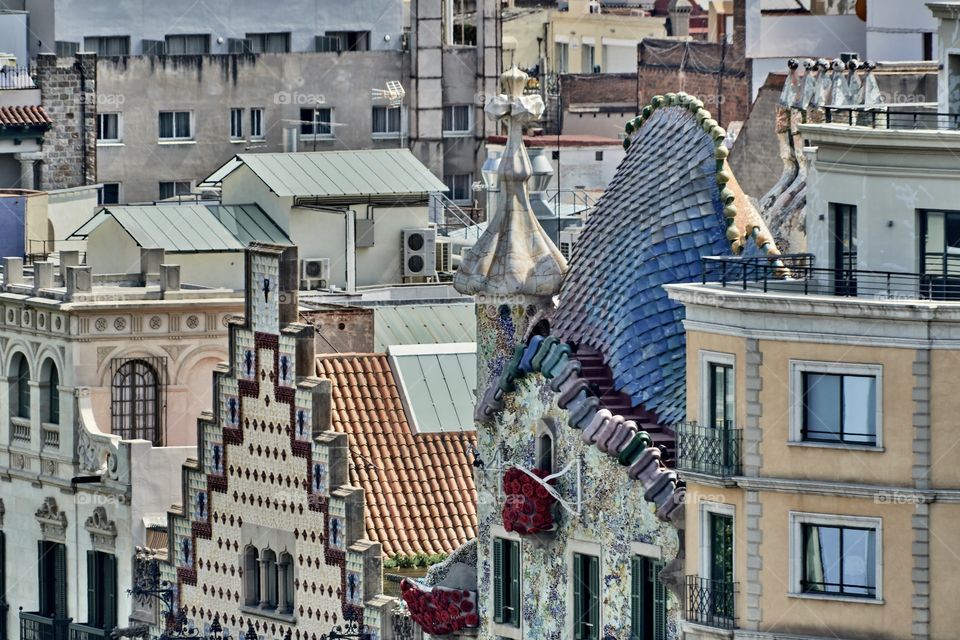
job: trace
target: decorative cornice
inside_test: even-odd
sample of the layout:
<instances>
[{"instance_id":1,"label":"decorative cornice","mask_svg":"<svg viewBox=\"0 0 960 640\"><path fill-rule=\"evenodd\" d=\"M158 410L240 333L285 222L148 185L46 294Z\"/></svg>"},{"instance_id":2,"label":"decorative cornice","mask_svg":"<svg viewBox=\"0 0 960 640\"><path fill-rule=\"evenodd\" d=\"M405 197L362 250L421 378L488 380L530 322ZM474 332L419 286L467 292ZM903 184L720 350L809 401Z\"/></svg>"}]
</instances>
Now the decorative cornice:
<instances>
[{"instance_id":1,"label":"decorative cornice","mask_svg":"<svg viewBox=\"0 0 960 640\"><path fill-rule=\"evenodd\" d=\"M86 519L85 526L86 530L90 533L93 546L98 549L112 551L115 549L115 542L117 534L117 529L115 521L109 519L104 506L98 506L94 510L91 516Z\"/></svg>"},{"instance_id":2,"label":"decorative cornice","mask_svg":"<svg viewBox=\"0 0 960 640\"><path fill-rule=\"evenodd\" d=\"M44 539L59 541L64 542L65 538L67 523L66 515L60 510L54 497L46 497L42 505L35 513L35 515L41 528L41 534Z\"/></svg>"}]
</instances>

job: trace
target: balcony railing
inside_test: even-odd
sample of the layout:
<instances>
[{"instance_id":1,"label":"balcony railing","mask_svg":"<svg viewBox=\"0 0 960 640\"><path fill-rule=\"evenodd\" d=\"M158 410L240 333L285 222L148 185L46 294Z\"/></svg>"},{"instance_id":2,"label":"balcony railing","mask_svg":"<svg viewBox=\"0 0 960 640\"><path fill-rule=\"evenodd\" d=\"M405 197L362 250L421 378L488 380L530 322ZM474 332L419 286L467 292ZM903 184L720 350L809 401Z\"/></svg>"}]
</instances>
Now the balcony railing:
<instances>
[{"instance_id":1,"label":"balcony railing","mask_svg":"<svg viewBox=\"0 0 960 640\"><path fill-rule=\"evenodd\" d=\"M688 574L686 578L686 604L685 619L690 622L722 629L736 629L735 599L737 588L737 583L710 579Z\"/></svg>"},{"instance_id":2,"label":"balcony railing","mask_svg":"<svg viewBox=\"0 0 960 640\"><path fill-rule=\"evenodd\" d=\"M69 625L69 640L102 640L110 636L110 629L102 629L87 625L78 623L74 623Z\"/></svg>"},{"instance_id":3,"label":"balcony railing","mask_svg":"<svg viewBox=\"0 0 960 640\"><path fill-rule=\"evenodd\" d=\"M905 300L960 300L960 262L931 273L918 273L866 270L851 268L818 268L813 266L814 258L813 254L790 254L777 257L702 257L702 284L717 284L724 288L737 288L747 291L777 292L801 295L853 297L892 301ZM933 264L928 257L927 264Z\"/></svg>"},{"instance_id":4,"label":"balcony railing","mask_svg":"<svg viewBox=\"0 0 960 640\"><path fill-rule=\"evenodd\" d=\"M859 107L825 107L825 119L827 123L866 127L875 129L922 130L934 130L955 131L960 130L960 113L938 113L934 111L912 110L893 110L889 107Z\"/></svg>"},{"instance_id":5,"label":"balcony railing","mask_svg":"<svg viewBox=\"0 0 960 640\"><path fill-rule=\"evenodd\" d=\"M71 622L70 618L59 619L43 616L36 612L26 612L20 611L20 640L68 640L68 632Z\"/></svg>"},{"instance_id":6,"label":"balcony railing","mask_svg":"<svg viewBox=\"0 0 960 640\"><path fill-rule=\"evenodd\" d=\"M741 448L742 430L727 425L715 427L693 423L683 423L677 426L677 467L681 470L709 475L726 477L739 475L741 467Z\"/></svg>"},{"instance_id":7,"label":"balcony railing","mask_svg":"<svg viewBox=\"0 0 960 640\"><path fill-rule=\"evenodd\" d=\"M0 89L32 89L36 87L34 81L26 67L22 67L0 66Z\"/></svg>"}]
</instances>

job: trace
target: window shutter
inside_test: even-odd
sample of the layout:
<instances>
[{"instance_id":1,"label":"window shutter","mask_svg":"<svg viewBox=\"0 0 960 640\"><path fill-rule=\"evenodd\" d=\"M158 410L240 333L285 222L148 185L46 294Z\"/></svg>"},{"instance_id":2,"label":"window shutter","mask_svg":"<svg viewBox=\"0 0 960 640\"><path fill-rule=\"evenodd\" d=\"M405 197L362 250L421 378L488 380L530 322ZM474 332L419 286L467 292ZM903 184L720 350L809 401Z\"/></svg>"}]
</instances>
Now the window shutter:
<instances>
[{"instance_id":1,"label":"window shutter","mask_svg":"<svg viewBox=\"0 0 960 640\"><path fill-rule=\"evenodd\" d=\"M61 619L67 618L67 574L66 545L57 543L54 547L54 586L55 592L54 609L55 617Z\"/></svg>"},{"instance_id":2,"label":"window shutter","mask_svg":"<svg viewBox=\"0 0 960 640\"><path fill-rule=\"evenodd\" d=\"M664 566L663 561L654 561L649 563L652 569L653 597L653 620L654 640L666 640L667 636L666 634L667 596L665 587L660 580L660 572Z\"/></svg>"},{"instance_id":3,"label":"window shutter","mask_svg":"<svg viewBox=\"0 0 960 640\"><path fill-rule=\"evenodd\" d=\"M111 554L102 554L103 564L103 587L102 591L103 595L103 611L102 628L106 630L112 630L117 624L117 568L116 557Z\"/></svg>"},{"instance_id":4,"label":"window shutter","mask_svg":"<svg viewBox=\"0 0 960 640\"><path fill-rule=\"evenodd\" d=\"M499 623L503 623L503 541L499 538L494 538L493 545L493 549L494 575L493 579L494 585L494 622Z\"/></svg>"},{"instance_id":5,"label":"window shutter","mask_svg":"<svg viewBox=\"0 0 960 640\"><path fill-rule=\"evenodd\" d=\"M100 610L97 600L100 590L97 578L97 563L96 552L91 550L86 552L87 584L87 623L92 626L99 627L101 621Z\"/></svg>"},{"instance_id":6,"label":"window shutter","mask_svg":"<svg viewBox=\"0 0 960 640\"><path fill-rule=\"evenodd\" d=\"M633 556L631 564L631 640L637 640L641 637L643 626L642 616L643 614L642 608L644 591L644 584L646 576L644 570L646 568L644 559L638 556Z\"/></svg>"},{"instance_id":7,"label":"window shutter","mask_svg":"<svg viewBox=\"0 0 960 640\"><path fill-rule=\"evenodd\" d=\"M521 601L520 592L520 543L516 541L509 542L510 550L510 555L511 605L512 609L511 614L511 623L516 627L520 627L520 605Z\"/></svg>"},{"instance_id":8,"label":"window shutter","mask_svg":"<svg viewBox=\"0 0 960 640\"><path fill-rule=\"evenodd\" d=\"M584 640L583 635L583 621L582 600L583 592L582 585L581 558L580 554L573 554L573 583L574 605L574 613L573 617L574 623L574 640Z\"/></svg>"},{"instance_id":9,"label":"window shutter","mask_svg":"<svg viewBox=\"0 0 960 640\"><path fill-rule=\"evenodd\" d=\"M589 614L590 630L589 639L594 640L599 639L600 605L599 578L599 558L595 556L589 556L589 603L590 609Z\"/></svg>"},{"instance_id":10,"label":"window shutter","mask_svg":"<svg viewBox=\"0 0 960 640\"><path fill-rule=\"evenodd\" d=\"M46 566L43 555L43 540L37 540L37 583L40 587L40 615L47 615L49 612L49 597L47 594L48 584L47 586Z\"/></svg>"}]
</instances>

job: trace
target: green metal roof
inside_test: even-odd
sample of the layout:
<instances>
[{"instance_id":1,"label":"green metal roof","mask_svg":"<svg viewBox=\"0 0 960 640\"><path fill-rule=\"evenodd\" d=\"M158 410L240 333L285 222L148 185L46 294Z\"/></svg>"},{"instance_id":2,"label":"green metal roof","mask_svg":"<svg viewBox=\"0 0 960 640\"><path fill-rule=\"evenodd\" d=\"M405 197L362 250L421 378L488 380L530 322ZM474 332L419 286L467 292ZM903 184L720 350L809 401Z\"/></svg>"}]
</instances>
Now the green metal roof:
<instances>
[{"instance_id":1,"label":"green metal roof","mask_svg":"<svg viewBox=\"0 0 960 640\"><path fill-rule=\"evenodd\" d=\"M217 205L179 204L175 205L130 206L109 206L101 210L70 236L70 239L84 239L105 221L112 218L130 235L139 246L161 248L170 253L185 252L241 251L252 241L288 244L290 240L258 205Z\"/></svg>"},{"instance_id":2,"label":"green metal roof","mask_svg":"<svg viewBox=\"0 0 960 640\"><path fill-rule=\"evenodd\" d=\"M406 345L392 346L388 351L389 360L405 408L416 433L428 433L458 431L471 431L475 429L472 412L475 401L476 379L476 343L453 343L432 345Z\"/></svg>"},{"instance_id":3,"label":"green metal roof","mask_svg":"<svg viewBox=\"0 0 960 640\"><path fill-rule=\"evenodd\" d=\"M235 156L234 156L223 165L198 184L197 187L204 187L219 186L223 179L243 163Z\"/></svg>"},{"instance_id":4,"label":"green metal roof","mask_svg":"<svg viewBox=\"0 0 960 640\"><path fill-rule=\"evenodd\" d=\"M475 303L452 303L450 304L433 304L386 306L375 307L374 330L374 351L384 352L392 345L402 345L452 343L471 343L476 341Z\"/></svg>"},{"instance_id":5,"label":"green metal roof","mask_svg":"<svg viewBox=\"0 0 960 640\"><path fill-rule=\"evenodd\" d=\"M380 150L241 154L236 158L245 165L279 196L339 198L357 196L405 195L447 191L446 186L435 176L407 149L384 149ZM215 173L231 171L229 163Z\"/></svg>"}]
</instances>

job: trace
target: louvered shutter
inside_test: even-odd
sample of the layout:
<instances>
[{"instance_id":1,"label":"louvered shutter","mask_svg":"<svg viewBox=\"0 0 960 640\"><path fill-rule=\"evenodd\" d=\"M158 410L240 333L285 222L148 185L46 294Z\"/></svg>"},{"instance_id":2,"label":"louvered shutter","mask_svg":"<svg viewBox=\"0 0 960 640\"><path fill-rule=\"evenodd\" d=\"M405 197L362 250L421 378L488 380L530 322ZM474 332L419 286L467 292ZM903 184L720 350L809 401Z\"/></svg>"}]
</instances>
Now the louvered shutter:
<instances>
[{"instance_id":1,"label":"louvered shutter","mask_svg":"<svg viewBox=\"0 0 960 640\"><path fill-rule=\"evenodd\" d=\"M51 608L49 602L49 586L46 579L46 571L45 544L43 541L38 541L38 581L40 597L39 600L39 613L42 615L48 615Z\"/></svg>"},{"instance_id":2,"label":"louvered shutter","mask_svg":"<svg viewBox=\"0 0 960 640\"><path fill-rule=\"evenodd\" d=\"M589 621L591 625L589 635L590 640L596 640L599 638L600 606L599 579L599 558L595 556L589 556Z\"/></svg>"},{"instance_id":3,"label":"louvered shutter","mask_svg":"<svg viewBox=\"0 0 960 640\"><path fill-rule=\"evenodd\" d=\"M511 590L510 594L511 598L511 623L516 627L520 627L520 543L517 541L512 541L508 543L510 547L510 577Z\"/></svg>"},{"instance_id":4,"label":"louvered shutter","mask_svg":"<svg viewBox=\"0 0 960 640\"><path fill-rule=\"evenodd\" d=\"M63 619L67 618L67 586L68 588L67 572L66 546L62 544L56 544L54 547L54 586L55 592L54 609L55 617L59 619Z\"/></svg>"},{"instance_id":5,"label":"louvered shutter","mask_svg":"<svg viewBox=\"0 0 960 640\"><path fill-rule=\"evenodd\" d=\"M493 557L494 567L493 571L494 609L494 622L501 623L504 621L503 614L504 605L503 598L503 542L500 538L494 538L493 545Z\"/></svg>"},{"instance_id":6,"label":"louvered shutter","mask_svg":"<svg viewBox=\"0 0 960 640\"><path fill-rule=\"evenodd\" d=\"M574 640L584 640L583 627L583 604L582 599L583 595L581 563L581 556L578 554L573 554L573 578L574 612L573 616L574 624Z\"/></svg>"},{"instance_id":7,"label":"louvered shutter","mask_svg":"<svg viewBox=\"0 0 960 640\"><path fill-rule=\"evenodd\" d=\"M99 590L97 575L97 560L95 551L86 551L86 557L87 579L87 624L96 627L100 627L100 609L97 602Z\"/></svg>"},{"instance_id":8,"label":"louvered shutter","mask_svg":"<svg viewBox=\"0 0 960 640\"><path fill-rule=\"evenodd\" d=\"M645 581L646 577L644 569L646 568L644 560L639 556L633 556L631 564L631 640L640 640L643 628L643 601Z\"/></svg>"},{"instance_id":9,"label":"louvered shutter","mask_svg":"<svg viewBox=\"0 0 960 640\"><path fill-rule=\"evenodd\" d=\"M102 607L103 613L102 628L106 630L112 630L117 624L117 569L116 556L109 554L103 554L102 579L103 586L102 593L103 604Z\"/></svg>"},{"instance_id":10,"label":"louvered shutter","mask_svg":"<svg viewBox=\"0 0 960 640\"><path fill-rule=\"evenodd\" d=\"M663 561L654 561L650 563L652 569L653 597L653 622L654 640L666 640L667 593L665 587L660 579L660 572L664 566Z\"/></svg>"}]
</instances>

